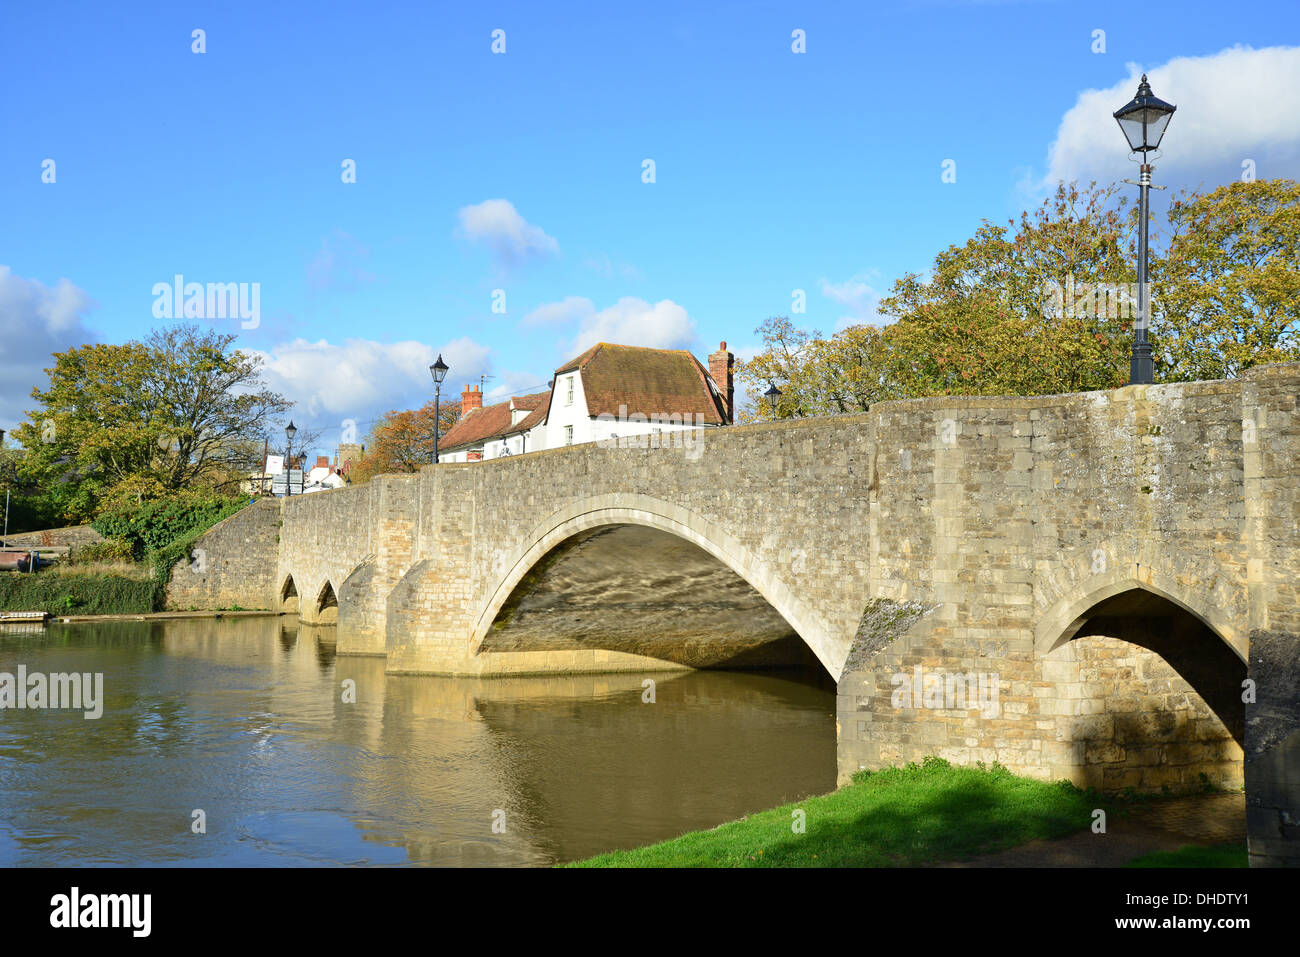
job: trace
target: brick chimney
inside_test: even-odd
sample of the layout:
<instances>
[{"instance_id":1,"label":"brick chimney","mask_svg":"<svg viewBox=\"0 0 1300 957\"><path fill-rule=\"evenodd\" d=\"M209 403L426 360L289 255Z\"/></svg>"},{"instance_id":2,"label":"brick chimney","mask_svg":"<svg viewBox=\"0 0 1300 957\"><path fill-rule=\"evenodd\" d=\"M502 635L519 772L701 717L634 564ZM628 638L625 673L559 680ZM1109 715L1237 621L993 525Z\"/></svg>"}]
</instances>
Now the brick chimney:
<instances>
[{"instance_id":1,"label":"brick chimney","mask_svg":"<svg viewBox=\"0 0 1300 957\"><path fill-rule=\"evenodd\" d=\"M728 351L726 341L721 341L719 350L708 357L708 367L710 375L717 385L725 400L724 417L727 423L731 423L733 419L734 387L734 355Z\"/></svg>"},{"instance_id":2,"label":"brick chimney","mask_svg":"<svg viewBox=\"0 0 1300 957\"><path fill-rule=\"evenodd\" d=\"M328 456L318 455L316 461L316 468L322 468L329 469L330 465Z\"/></svg>"},{"instance_id":3,"label":"brick chimney","mask_svg":"<svg viewBox=\"0 0 1300 957\"><path fill-rule=\"evenodd\" d=\"M461 418L463 418L471 411L482 408L482 394L479 386L470 387L467 383L462 394L461 413Z\"/></svg>"}]
</instances>

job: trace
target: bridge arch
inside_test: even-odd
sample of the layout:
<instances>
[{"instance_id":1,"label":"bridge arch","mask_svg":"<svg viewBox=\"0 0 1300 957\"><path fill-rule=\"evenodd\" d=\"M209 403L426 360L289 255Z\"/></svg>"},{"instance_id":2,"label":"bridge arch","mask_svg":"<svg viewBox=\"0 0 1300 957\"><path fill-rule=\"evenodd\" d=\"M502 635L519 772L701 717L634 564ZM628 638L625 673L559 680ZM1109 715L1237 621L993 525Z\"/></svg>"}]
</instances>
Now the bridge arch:
<instances>
[{"instance_id":1,"label":"bridge arch","mask_svg":"<svg viewBox=\"0 0 1300 957\"><path fill-rule=\"evenodd\" d=\"M300 598L293 575L290 573L285 575L279 591L279 610L285 614L296 614L300 612Z\"/></svg>"},{"instance_id":2,"label":"bridge arch","mask_svg":"<svg viewBox=\"0 0 1300 957\"><path fill-rule=\"evenodd\" d=\"M318 594L315 605L313 622L320 624L328 624L337 623L338 617L338 602L337 595L328 577L324 582Z\"/></svg>"},{"instance_id":3,"label":"bridge arch","mask_svg":"<svg viewBox=\"0 0 1300 957\"><path fill-rule=\"evenodd\" d=\"M637 494L613 494L583 499L551 514L528 533L523 544L494 566L495 584L475 615L470 646L472 655L479 654L490 627L514 590L534 566L559 545L582 532L606 526L637 525L665 532L694 544L739 576L776 610L807 645L832 677L839 677L848 649L839 647L824 620L781 579L773 565L759 559L735 537L697 514L654 498Z\"/></svg>"},{"instance_id":4,"label":"bridge arch","mask_svg":"<svg viewBox=\"0 0 1300 957\"><path fill-rule=\"evenodd\" d=\"M1142 579L1126 570L1116 570L1091 576L1054 604L1038 618L1034 631L1035 657L1041 657L1072 640L1088 620L1093 609L1104 601L1132 590L1140 590L1161 598L1201 621L1225 643L1244 664L1248 659L1248 638L1245 629L1238 629L1227 615L1223 614L1208 597L1186 588L1174 581L1147 568Z\"/></svg>"},{"instance_id":5,"label":"bridge arch","mask_svg":"<svg viewBox=\"0 0 1300 957\"><path fill-rule=\"evenodd\" d=\"M1056 715L1055 746L1069 753L1057 756L1072 767L1076 782L1114 791L1123 788L1197 790L1204 781L1232 788L1242 785L1246 711L1240 695L1248 664L1229 622L1212 606L1195 607L1196 596L1168 581L1140 580L1132 575L1114 575L1061 601L1038 624L1035 649L1039 679L1056 690L1049 713Z\"/></svg>"}]
</instances>

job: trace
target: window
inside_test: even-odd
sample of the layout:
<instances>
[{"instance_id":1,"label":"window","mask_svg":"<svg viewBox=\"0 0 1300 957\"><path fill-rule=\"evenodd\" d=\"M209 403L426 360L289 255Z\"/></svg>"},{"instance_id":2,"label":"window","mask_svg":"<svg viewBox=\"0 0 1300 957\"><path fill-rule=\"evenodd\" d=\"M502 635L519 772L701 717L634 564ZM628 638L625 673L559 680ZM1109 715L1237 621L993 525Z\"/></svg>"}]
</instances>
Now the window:
<instances>
[{"instance_id":1,"label":"window","mask_svg":"<svg viewBox=\"0 0 1300 957\"><path fill-rule=\"evenodd\" d=\"M573 431L574 427L568 424L565 428L565 445L573 445Z\"/></svg>"},{"instance_id":2,"label":"window","mask_svg":"<svg viewBox=\"0 0 1300 957\"><path fill-rule=\"evenodd\" d=\"M652 447L657 448L661 446L662 428L652 428L651 433L652 437L651 442Z\"/></svg>"},{"instance_id":3,"label":"window","mask_svg":"<svg viewBox=\"0 0 1300 957\"><path fill-rule=\"evenodd\" d=\"M574 399L574 377L570 376L567 380L567 394L566 405L573 405Z\"/></svg>"}]
</instances>

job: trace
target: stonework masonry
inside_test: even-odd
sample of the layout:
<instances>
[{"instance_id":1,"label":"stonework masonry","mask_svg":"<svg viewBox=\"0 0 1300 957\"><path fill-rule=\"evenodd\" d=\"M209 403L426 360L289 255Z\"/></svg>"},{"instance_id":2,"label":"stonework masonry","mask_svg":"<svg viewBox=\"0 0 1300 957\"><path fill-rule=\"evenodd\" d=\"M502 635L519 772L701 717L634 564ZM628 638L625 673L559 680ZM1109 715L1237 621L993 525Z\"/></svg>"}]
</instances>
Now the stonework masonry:
<instances>
[{"instance_id":1,"label":"stonework masonry","mask_svg":"<svg viewBox=\"0 0 1300 957\"><path fill-rule=\"evenodd\" d=\"M739 575L781 615L838 683L839 762L843 781L857 771L938 754L956 762L997 761L1020 773L1112 789L1173 790L1246 782L1252 863L1300 863L1300 474L1300 365L1252 368L1241 380L1135 387L1065 396L925 399L877 404L865 415L707 430L692 449L569 447L479 463L431 465L417 474L378 477L365 485L259 504L225 521L200 540L206 572L179 563L167 592L174 607L276 607L291 578L304 622L320 621L326 584L337 597L339 653L384 655L388 672L485 676L560 671L644 671L664 662L603 648L483 651L486 636L515 588L543 557L574 536L605 527L642 524L693 543ZM997 712L896 705L897 675L929 674L997 677Z\"/></svg>"}]
</instances>

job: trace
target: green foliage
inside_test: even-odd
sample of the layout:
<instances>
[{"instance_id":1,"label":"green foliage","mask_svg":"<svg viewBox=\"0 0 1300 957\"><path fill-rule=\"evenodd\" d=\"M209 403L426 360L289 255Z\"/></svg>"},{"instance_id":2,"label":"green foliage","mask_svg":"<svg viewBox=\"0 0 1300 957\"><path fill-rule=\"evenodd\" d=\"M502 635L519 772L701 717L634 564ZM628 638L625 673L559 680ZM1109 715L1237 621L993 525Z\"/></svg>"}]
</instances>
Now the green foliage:
<instances>
[{"instance_id":1,"label":"green foliage","mask_svg":"<svg viewBox=\"0 0 1300 957\"><path fill-rule=\"evenodd\" d=\"M21 466L24 482L46 489L67 521L82 521L102 511L127 507L188 489L232 488L259 461L263 441L272 420L288 409L289 403L262 383L260 357L232 348L236 335L182 325L157 331L144 340L121 344L87 344L54 355L47 388L31 392L38 405L13 435L26 449Z\"/></svg>"},{"instance_id":2,"label":"green foliage","mask_svg":"<svg viewBox=\"0 0 1300 957\"><path fill-rule=\"evenodd\" d=\"M48 493L21 491L15 490L10 494L8 530L10 535L15 535L25 532L57 527L64 525L64 513L58 501ZM0 509L4 508L3 497L3 489L0 489Z\"/></svg>"},{"instance_id":3,"label":"green foliage","mask_svg":"<svg viewBox=\"0 0 1300 957\"><path fill-rule=\"evenodd\" d=\"M1095 185L1062 185L1038 208L1002 225L985 220L970 239L939 252L927 274L908 274L895 281L877 307L883 322L850 326L831 336L795 327L786 317L768 318L758 330L765 348L751 360L737 364L736 376L754 404L740 417L747 420L854 413L882 400L950 395L1038 395L1109 389L1126 385L1133 334L1137 215L1118 185ZM1231 183L1208 194L1185 194L1171 204L1167 234L1154 236L1150 253L1152 292L1151 331L1158 382L1230 378L1259 363L1300 361L1300 184L1287 179ZM761 398L771 381L783 390L775 416Z\"/></svg>"},{"instance_id":4,"label":"green foliage","mask_svg":"<svg viewBox=\"0 0 1300 957\"><path fill-rule=\"evenodd\" d=\"M70 558L71 564L78 564L128 562L136 560L131 542L120 538L106 538L101 541L73 548Z\"/></svg>"},{"instance_id":5,"label":"green foliage","mask_svg":"<svg viewBox=\"0 0 1300 957\"><path fill-rule=\"evenodd\" d=\"M183 560L191 561L191 550L198 539L206 530L207 526L190 531L185 535L147 553L145 560L152 567L154 583L158 590L156 602L159 609L164 608L165 598L165 591L172 572L177 563Z\"/></svg>"},{"instance_id":6,"label":"green foliage","mask_svg":"<svg viewBox=\"0 0 1300 957\"><path fill-rule=\"evenodd\" d=\"M155 583L146 579L111 576L64 574L58 575L10 573L0 573L0 609L16 611L46 611L52 614L96 615L101 614L141 614L155 610Z\"/></svg>"},{"instance_id":7,"label":"green foliage","mask_svg":"<svg viewBox=\"0 0 1300 957\"><path fill-rule=\"evenodd\" d=\"M1237 181L1206 194L1183 194L1171 204L1168 214L1169 237L1152 265L1153 297L1152 337L1156 348L1158 382L1234 378L1255 364L1300 361L1300 182L1279 179Z\"/></svg>"},{"instance_id":8,"label":"green foliage","mask_svg":"<svg viewBox=\"0 0 1300 957\"><path fill-rule=\"evenodd\" d=\"M194 537L248 504L248 497L193 493L147 502L137 507L120 509L100 516L91 525L108 539L119 539L129 544L132 558L140 559L181 539Z\"/></svg>"}]
</instances>

